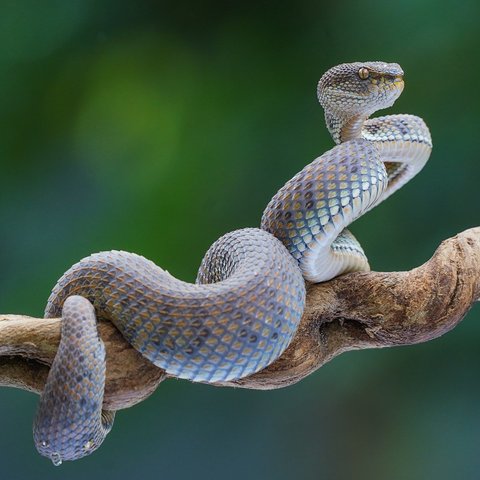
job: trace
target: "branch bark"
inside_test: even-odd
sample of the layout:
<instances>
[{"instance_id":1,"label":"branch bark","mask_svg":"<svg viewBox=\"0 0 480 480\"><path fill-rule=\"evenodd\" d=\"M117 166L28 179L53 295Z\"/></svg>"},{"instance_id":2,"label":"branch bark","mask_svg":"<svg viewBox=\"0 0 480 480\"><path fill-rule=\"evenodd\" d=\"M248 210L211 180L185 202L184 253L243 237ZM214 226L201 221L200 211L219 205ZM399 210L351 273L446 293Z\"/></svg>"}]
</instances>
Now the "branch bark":
<instances>
[{"instance_id":1,"label":"branch bark","mask_svg":"<svg viewBox=\"0 0 480 480\"><path fill-rule=\"evenodd\" d=\"M455 327L462 319L475 301L480 299L480 227L471 229L443 242L430 260L423 265L408 272L369 272L344 275L325 283L308 285L306 309L295 338L281 357L261 372L239 380L216 384L223 386L233 386L255 389L271 389L285 387L299 381L338 355L346 351L414 344L434 339ZM50 365L55 355L60 337L60 319L39 319L17 315L0 315L0 386L16 387L38 393L43 389ZM152 365L133 349L110 322L101 322L99 327L107 352L107 376L104 407L115 410L129 407L150 395L162 381L170 377L164 371Z\"/></svg>"}]
</instances>

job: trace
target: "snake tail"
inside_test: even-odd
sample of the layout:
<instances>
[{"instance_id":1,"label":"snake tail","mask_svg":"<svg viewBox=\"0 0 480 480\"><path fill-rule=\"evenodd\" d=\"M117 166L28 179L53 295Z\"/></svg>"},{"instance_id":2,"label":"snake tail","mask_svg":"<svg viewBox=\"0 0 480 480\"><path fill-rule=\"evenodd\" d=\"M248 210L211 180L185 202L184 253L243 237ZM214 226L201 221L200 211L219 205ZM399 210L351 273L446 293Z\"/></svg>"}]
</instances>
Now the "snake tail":
<instances>
[{"instance_id":1,"label":"snake tail","mask_svg":"<svg viewBox=\"0 0 480 480\"><path fill-rule=\"evenodd\" d=\"M62 314L61 341L56 355L50 369L45 388L42 394L34 424L34 441L40 454L50 457L54 465L59 465L65 460L77 459L90 454L100 446L113 423L114 412L102 410L105 380L105 350L104 345L98 334L94 309L89 301L79 296L70 296L64 303Z\"/></svg>"}]
</instances>

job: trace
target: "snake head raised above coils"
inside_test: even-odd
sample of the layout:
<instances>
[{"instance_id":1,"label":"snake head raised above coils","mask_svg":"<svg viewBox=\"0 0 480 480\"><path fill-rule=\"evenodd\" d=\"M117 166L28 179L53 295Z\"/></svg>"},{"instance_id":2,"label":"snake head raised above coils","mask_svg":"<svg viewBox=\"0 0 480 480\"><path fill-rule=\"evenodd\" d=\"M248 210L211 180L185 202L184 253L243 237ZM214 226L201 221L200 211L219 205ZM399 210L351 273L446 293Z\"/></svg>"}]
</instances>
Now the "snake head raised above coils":
<instances>
[{"instance_id":1,"label":"snake head raised above coils","mask_svg":"<svg viewBox=\"0 0 480 480\"><path fill-rule=\"evenodd\" d=\"M381 62L357 62L342 64L329 69L321 78L318 84L317 93L319 101L326 112L330 112L337 117L348 117L359 115L367 117L377 110L390 107L403 91L404 85L403 78L404 72L398 64Z\"/></svg>"}]
</instances>

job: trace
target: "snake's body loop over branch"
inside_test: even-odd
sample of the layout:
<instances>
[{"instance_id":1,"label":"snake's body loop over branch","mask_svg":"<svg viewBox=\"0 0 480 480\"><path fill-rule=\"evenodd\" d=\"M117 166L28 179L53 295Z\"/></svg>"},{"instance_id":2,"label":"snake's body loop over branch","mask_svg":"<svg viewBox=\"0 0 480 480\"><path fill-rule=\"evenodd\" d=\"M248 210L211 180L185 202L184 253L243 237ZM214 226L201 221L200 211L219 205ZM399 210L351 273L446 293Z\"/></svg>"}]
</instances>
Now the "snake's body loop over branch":
<instances>
[{"instance_id":1,"label":"snake's body loop over branch","mask_svg":"<svg viewBox=\"0 0 480 480\"><path fill-rule=\"evenodd\" d=\"M102 252L83 259L64 274L53 290L46 308L47 319L63 315L61 343L42 395L34 427L36 449L57 464L85 456L99 447L112 425L115 413L102 409L105 374L105 352L96 327L96 316L111 321L134 348L154 364L174 376L202 382L230 382L255 373L266 367L284 352L295 334L305 306L305 280L321 283L345 272L369 270L368 261L360 245L346 227L359 216L377 205L416 174L425 164L431 152L431 138L425 122L411 115L396 115L367 119L375 111L392 105L403 89L403 72L398 65L379 62L342 64L331 69L319 81L318 97L325 110L327 127L338 145L315 160L282 187L268 205L263 215L260 229L242 229L225 235L212 245L202 262L196 284L183 283L143 257L125 252Z\"/></svg>"}]
</instances>

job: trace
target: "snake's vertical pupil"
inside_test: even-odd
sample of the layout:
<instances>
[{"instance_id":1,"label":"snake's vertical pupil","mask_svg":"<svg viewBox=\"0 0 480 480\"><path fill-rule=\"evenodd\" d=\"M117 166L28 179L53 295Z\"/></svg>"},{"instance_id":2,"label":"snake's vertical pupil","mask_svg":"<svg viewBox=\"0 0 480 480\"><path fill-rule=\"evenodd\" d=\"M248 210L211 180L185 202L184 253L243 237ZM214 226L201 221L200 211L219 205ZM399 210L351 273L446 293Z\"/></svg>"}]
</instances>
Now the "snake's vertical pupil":
<instances>
[{"instance_id":1,"label":"snake's vertical pupil","mask_svg":"<svg viewBox=\"0 0 480 480\"><path fill-rule=\"evenodd\" d=\"M368 78L369 76L369 71L367 68L363 67L358 70L358 74L359 78L364 80Z\"/></svg>"}]
</instances>

